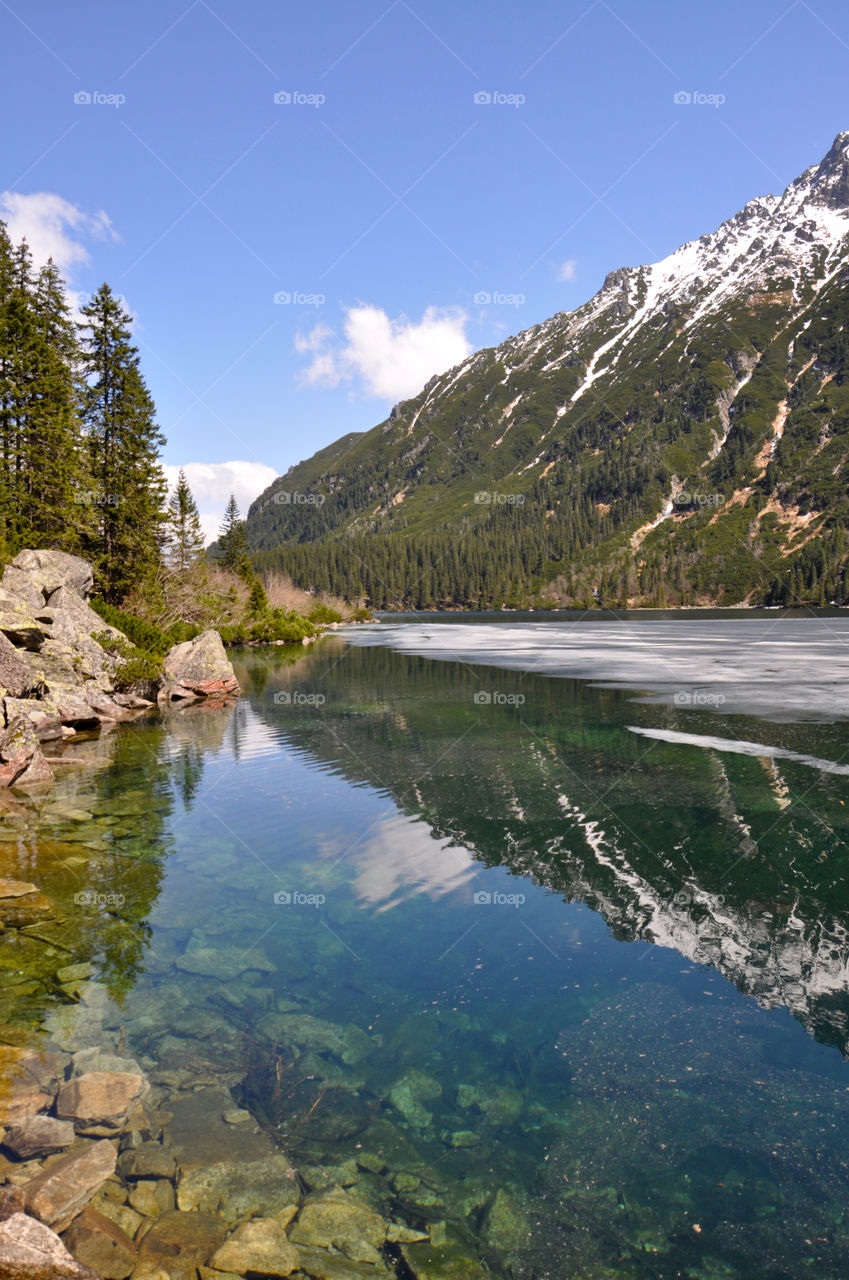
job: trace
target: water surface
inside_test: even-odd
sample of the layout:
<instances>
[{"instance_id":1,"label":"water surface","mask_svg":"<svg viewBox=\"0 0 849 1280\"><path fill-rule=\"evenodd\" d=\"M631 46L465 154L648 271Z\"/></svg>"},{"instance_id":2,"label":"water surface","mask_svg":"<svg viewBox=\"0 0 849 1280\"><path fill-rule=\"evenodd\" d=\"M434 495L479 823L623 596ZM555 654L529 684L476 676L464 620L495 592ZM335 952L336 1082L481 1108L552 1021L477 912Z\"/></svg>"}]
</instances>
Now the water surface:
<instances>
[{"instance_id":1,"label":"water surface","mask_svg":"<svg viewBox=\"0 0 849 1280\"><path fill-rule=\"evenodd\" d=\"M849 869L842 619L807 637L754 621L677 623L659 644L624 630L608 638L572 627L580 672L549 625L483 626L434 643L431 624L374 628L326 641L294 662L278 650L251 653L238 663L244 694L237 706L146 721L76 748L112 762L93 775L68 776L32 818L6 821L0 873L35 880L65 908L64 934L23 938L6 957L5 1021L67 1035L68 989L55 975L70 958L87 960L121 1000L121 1041L157 1080L222 1080L294 1157L306 1189L340 1177L391 1215L447 1241L443 1274L523 1279L843 1277L849 1236L849 1080L843 1056L849 1040ZM770 652L737 700L704 704L675 697L696 687L675 664L723 641L706 626L726 627L734 655ZM789 663L805 662L811 697L783 696ZM782 707L757 705L764 674ZM699 686L722 692L721 665ZM741 640L741 627L767 627L761 638ZM451 1264L449 1245L476 1265Z\"/></svg>"}]
</instances>

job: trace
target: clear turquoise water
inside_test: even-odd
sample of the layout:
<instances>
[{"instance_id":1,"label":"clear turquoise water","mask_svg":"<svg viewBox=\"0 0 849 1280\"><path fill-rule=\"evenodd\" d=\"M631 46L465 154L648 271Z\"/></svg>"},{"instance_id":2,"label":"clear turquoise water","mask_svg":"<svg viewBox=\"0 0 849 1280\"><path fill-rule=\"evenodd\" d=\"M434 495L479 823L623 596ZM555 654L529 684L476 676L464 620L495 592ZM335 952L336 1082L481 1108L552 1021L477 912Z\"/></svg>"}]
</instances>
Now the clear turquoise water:
<instances>
[{"instance_id":1,"label":"clear turquoise water","mask_svg":"<svg viewBox=\"0 0 849 1280\"><path fill-rule=\"evenodd\" d=\"M88 958L121 998L127 1048L164 1072L195 1061L199 1080L217 1072L291 1154L309 1187L318 1168L360 1161L361 1189L415 1226L443 1220L489 1275L509 1277L757 1278L844 1277L849 1253L849 1078L843 1056L849 1024L849 873L847 779L797 758L849 759L849 724L793 721L634 701L632 691L503 670L486 674L492 700L481 704L479 669L337 640L326 641L294 662L277 651L251 654L238 663L244 694L235 709L195 710L78 747L113 761L88 782L70 777L45 804L38 824L6 829L2 873L24 872L67 908L62 946L27 939L6 957L5 1019L34 1025L54 1017L66 998L55 965ZM641 736L633 728L764 744L763 756ZM121 895L120 908L74 902L80 892Z\"/></svg>"}]
</instances>

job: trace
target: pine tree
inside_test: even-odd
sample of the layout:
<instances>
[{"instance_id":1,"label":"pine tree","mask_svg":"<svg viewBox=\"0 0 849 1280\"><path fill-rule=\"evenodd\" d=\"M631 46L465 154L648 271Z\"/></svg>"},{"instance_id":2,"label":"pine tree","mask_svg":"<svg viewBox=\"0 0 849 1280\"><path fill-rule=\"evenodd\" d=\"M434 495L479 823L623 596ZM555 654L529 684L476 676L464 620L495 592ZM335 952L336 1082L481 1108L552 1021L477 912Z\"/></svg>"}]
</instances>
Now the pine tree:
<instances>
[{"instance_id":1,"label":"pine tree","mask_svg":"<svg viewBox=\"0 0 849 1280\"><path fill-rule=\"evenodd\" d=\"M222 524L220 530L219 545L221 553L220 562L226 568L243 575L250 569L245 529L234 494L231 493L226 507Z\"/></svg>"},{"instance_id":2,"label":"pine tree","mask_svg":"<svg viewBox=\"0 0 849 1280\"><path fill-rule=\"evenodd\" d=\"M96 528L89 547L96 566L100 587L107 600L120 600L159 565L167 486L158 460L164 440L156 425L154 404L140 372L138 353L130 340L130 318L107 284L102 285L83 313L85 383L82 398Z\"/></svg>"},{"instance_id":3,"label":"pine tree","mask_svg":"<svg viewBox=\"0 0 849 1280\"><path fill-rule=\"evenodd\" d=\"M165 529L165 559L168 567L182 574L203 555L204 541L200 524L198 509L182 467L178 473L177 483L168 503L168 511Z\"/></svg>"},{"instance_id":4,"label":"pine tree","mask_svg":"<svg viewBox=\"0 0 849 1280\"><path fill-rule=\"evenodd\" d=\"M22 541L31 546L51 546L70 551L79 550L84 529L90 522L90 511L80 501L85 492L85 462L79 419L79 349L77 335L59 273L51 259L38 274L31 299L30 354L34 386L28 407L23 442L23 471L20 488Z\"/></svg>"}]
</instances>

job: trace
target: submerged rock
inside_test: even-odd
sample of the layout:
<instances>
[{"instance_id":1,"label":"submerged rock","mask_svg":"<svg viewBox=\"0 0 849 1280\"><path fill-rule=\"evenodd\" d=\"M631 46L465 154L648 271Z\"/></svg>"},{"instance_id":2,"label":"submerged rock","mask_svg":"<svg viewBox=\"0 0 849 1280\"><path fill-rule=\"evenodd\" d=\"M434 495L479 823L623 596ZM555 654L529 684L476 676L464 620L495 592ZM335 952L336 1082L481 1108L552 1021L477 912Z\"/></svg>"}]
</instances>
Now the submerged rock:
<instances>
[{"instance_id":1,"label":"submerged rock","mask_svg":"<svg viewBox=\"0 0 849 1280\"><path fill-rule=\"evenodd\" d=\"M33 1157L50 1155L72 1145L75 1139L75 1132L72 1123L41 1114L36 1114L20 1120L6 1130L2 1145L18 1159L27 1160Z\"/></svg>"},{"instance_id":2,"label":"submerged rock","mask_svg":"<svg viewBox=\"0 0 849 1280\"><path fill-rule=\"evenodd\" d=\"M23 1189L28 1212L59 1232L63 1231L83 1209L106 1179L115 1171L117 1152L109 1141L101 1140L88 1147L71 1153L25 1184Z\"/></svg>"},{"instance_id":3,"label":"submerged rock","mask_svg":"<svg viewBox=\"0 0 849 1280\"><path fill-rule=\"evenodd\" d=\"M376 1264L381 1262L380 1249L386 1240L388 1225L380 1215L362 1201L337 1188L308 1202L301 1211L296 1222L289 1230L289 1237L295 1245L334 1247L352 1261Z\"/></svg>"},{"instance_id":4,"label":"submerged rock","mask_svg":"<svg viewBox=\"0 0 849 1280\"><path fill-rule=\"evenodd\" d=\"M78 1261L92 1268L105 1280L123 1280L130 1275L137 1262L137 1249L127 1234L115 1223L88 1205L63 1235L64 1242Z\"/></svg>"},{"instance_id":5,"label":"submerged rock","mask_svg":"<svg viewBox=\"0 0 849 1280\"><path fill-rule=\"evenodd\" d=\"M297 1251L289 1241L278 1221L273 1218L257 1218L240 1226L228 1240L216 1251L211 1260L211 1265L218 1270L240 1274L249 1272L271 1277L287 1277L299 1267L300 1259Z\"/></svg>"},{"instance_id":6,"label":"submerged rock","mask_svg":"<svg viewBox=\"0 0 849 1280\"><path fill-rule=\"evenodd\" d=\"M284 1155L275 1154L259 1160L240 1162L226 1160L188 1172L180 1178L177 1191L177 1207L184 1212L218 1213L226 1223L233 1224L246 1216L274 1217L288 1207L297 1193L296 1173Z\"/></svg>"},{"instance_id":7,"label":"submerged rock","mask_svg":"<svg viewBox=\"0 0 849 1280\"><path fill-rule=\"evenodd\" d=\"M219 1219L209 1213L183 1212L174 1211L162 1215L144 1236L139 1247L139 1265L135 1274L161 1275L170 1280L196 1280L198 1268L206 1264L222 1242L227 1229Z\"/></svg>"},{"instance_id":8,"label":"submerged rock","mask_svg":"<svg viewBox=\"0 0 849 1280\"><path fill-rule=\"evenodd\" d=\"M61 1119L71 1120L79 1132L99 1135L122 1128L126 1124L131 1108L145 1096L150 1087L143 1076L121 1072L98 1071L86 1073L71 1080L60 1090L56 1105L56 1114Z\"/></svg>"}]
</instances>

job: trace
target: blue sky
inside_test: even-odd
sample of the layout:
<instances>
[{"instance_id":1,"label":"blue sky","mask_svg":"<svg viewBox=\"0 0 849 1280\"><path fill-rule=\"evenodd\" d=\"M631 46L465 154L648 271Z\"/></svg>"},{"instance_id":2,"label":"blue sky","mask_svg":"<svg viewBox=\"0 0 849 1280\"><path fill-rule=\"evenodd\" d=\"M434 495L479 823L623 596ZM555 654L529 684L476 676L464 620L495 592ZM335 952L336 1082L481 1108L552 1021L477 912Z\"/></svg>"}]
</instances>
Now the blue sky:
<instances>
[{"instance_id":1,"label":"blue sky","mask_svg":"<svg viewBox=\"0 0 849 1280\"><path fill-rule=\"evenodd\" d=\"M317 0L313 3L148 0L144 6L67 0L0 1L5 74L0 85L4 121L0 199L13 231L25 231L39 255L52 250L75 291L84 295L105 279L126 299L167 444L165 463L187 466L211 532L230 486L244 506L272 477L347 431L369 429L429 377L465 355L589 298L614 267L654 260L717 225L755 195L778 190L824 154L838 130L849 128L849 9L843 0L719 0L695 4L658 0L539 0L519 7L514 0Z\"/></svg>"}]
</instances>

